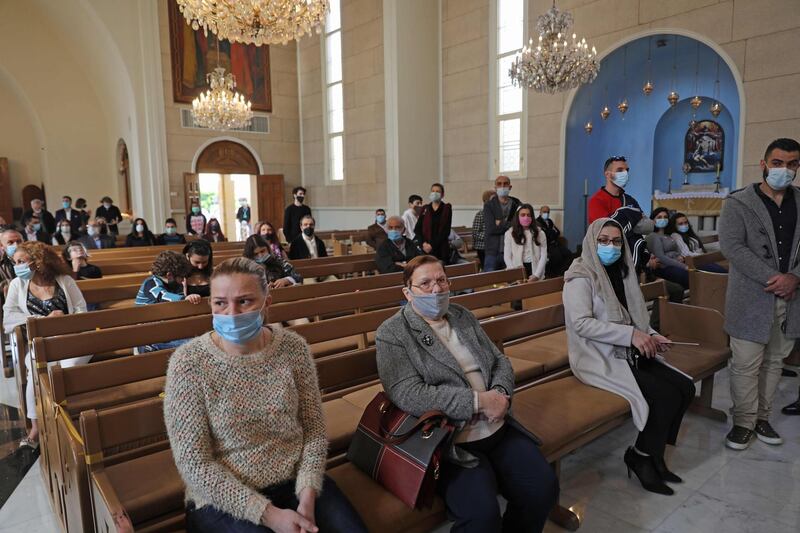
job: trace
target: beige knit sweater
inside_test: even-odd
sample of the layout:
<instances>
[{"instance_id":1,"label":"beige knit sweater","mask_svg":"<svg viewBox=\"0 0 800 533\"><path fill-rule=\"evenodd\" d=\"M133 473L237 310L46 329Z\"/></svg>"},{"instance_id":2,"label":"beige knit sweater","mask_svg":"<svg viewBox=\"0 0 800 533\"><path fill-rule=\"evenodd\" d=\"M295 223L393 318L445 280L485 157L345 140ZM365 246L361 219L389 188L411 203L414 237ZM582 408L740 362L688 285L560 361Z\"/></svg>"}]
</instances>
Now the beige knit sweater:
<instances>
[{"instance_id":1,"label":"beige knit sweater","mask_svg":"<svg viewBox=\"0 0 800 533\"><path fill-rule=\"evenodd\" d=\"M210 505L235 517L258 524L269 500L257 490L294 478L296 493L307 487L321 491L327 451L324 421L315 368L307 343L295 333L274 327L272 341L263 351L245 355L228 355L217 347L207 333L178 348L170 360L167 375L164 415L175 462L187 487L186 498L199 507Z\"/></svg>"}]
</instances>

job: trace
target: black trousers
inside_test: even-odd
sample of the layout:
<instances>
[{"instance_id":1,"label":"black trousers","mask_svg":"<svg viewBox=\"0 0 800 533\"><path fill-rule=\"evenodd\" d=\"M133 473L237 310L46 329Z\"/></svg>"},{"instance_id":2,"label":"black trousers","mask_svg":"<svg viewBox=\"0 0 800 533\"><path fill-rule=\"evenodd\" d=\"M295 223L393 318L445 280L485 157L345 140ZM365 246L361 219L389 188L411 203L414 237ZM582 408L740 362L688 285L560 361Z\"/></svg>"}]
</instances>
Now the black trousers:
<instances>
[{"instance_id":1,"label":"black trousers","mask_svg":"<svg viewBox=\"0 0 800 533\"><path fill-rule=\"evenodd\" d=\"M477 249L479 250L476 250L477 256L479 260L480 268L483 269L484 262L485 258L485 250L481 249Z\"/></svg>"},{"instance_id":2,"label":"black trousers","mask_svg":"<svg viewBox=\"0 0 800 533\"><path fill-rule=\"evenodd\" d=\"M493 435L480 441L459 445L479 459L479 464L473 468L466 468L450 463L444 463L437 489L444 498L449 517L455 522L451 529L451 533L530 533L543 531L549 513L558 501L559 486L554 471L531 439L516 429L507 424ZM501 516L497 497L500 493L508 502L505 514Z\"/></svg>"},{"instance_id":3,"label":"black trousers","mask_svg":"<svg viewBox=\"0 0 800 533\"><path fill-rule=\"evenodd\" d=\"M675 444L683 417L695 395L695 387L693 382L680 373L652 359L639 356L637 365L631 367L635 379L649 407L649 415L644 429L640 432L636 442L637 449L655 457L663 457L666 444Z\"/></svg>"}]
</instances>

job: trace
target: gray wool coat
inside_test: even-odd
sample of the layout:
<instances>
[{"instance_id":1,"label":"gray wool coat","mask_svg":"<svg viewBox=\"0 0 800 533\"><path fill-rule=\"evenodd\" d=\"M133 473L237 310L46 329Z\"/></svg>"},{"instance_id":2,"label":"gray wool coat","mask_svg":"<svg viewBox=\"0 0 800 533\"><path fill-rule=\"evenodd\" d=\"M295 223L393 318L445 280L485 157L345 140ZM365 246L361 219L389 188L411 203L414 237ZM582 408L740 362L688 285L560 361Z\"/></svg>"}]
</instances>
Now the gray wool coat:
<instances>
[{"instance_id":1,"label":"gray wool coat","mask_svg":"<svg viewBox=\"0 0 800 533\"><path fill-rule=\"evenodd\" d=\"M474 404L473 391L461 367L427 323L408 304L381 325L376 334L378 372L385 391L395 405L413 416L419 416L430 410L441 410L460 428L473 416ZM514 373L510 362L488 337L473 314L462 306L450 304L446 317L462 343L470 350L479 366L489 390L500 386L510 397L514 389ZM447 457L449 461L468 467L477 465L477 459L462 449L451 446ZM508 415L506 421L538 443L537 438Z\"/></svg>"},{"instance_id":2,"label":"gray wool coat","mask_svg":"<svg viewBox=\"0 0 800 533\"><path fill-rule=\"evenodd\" d=\"M768 279L779 273L779 268L776 239L769 213L752 185L730 193L724 202L719 223L720 249L730 263L729 277L726 296L725 331L733 337L763 344L769 341L776 295L764 291ZM800 338L800 312L797 298L788 302L784 332L788 338ZM800 227L796 227L791 250L792 258L789 264L789 272L800 277L800 263L798 259L798 247L800 243ZM800 221L800 189L792 186L798 212L796 220Z\"/></svg>"}]
</instances>

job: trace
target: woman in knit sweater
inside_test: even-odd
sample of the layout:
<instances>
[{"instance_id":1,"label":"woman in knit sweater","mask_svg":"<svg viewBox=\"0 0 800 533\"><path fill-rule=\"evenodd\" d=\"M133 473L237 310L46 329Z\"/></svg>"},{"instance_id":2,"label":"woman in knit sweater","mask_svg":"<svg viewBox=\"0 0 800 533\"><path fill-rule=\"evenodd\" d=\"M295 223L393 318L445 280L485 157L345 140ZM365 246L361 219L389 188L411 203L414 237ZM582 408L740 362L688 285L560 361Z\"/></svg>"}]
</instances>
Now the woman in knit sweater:
<instances>
[{"instance_id":1,"label":"woman in knit sweater","mask_svg":"<svg viewBox=\"0 0 800 533\"><path fill-rule=\"evenodd\" d=\"M265 532L304 531L358 532L367 531L354 509L325 472L327 446L321 401L314 364L306 341L291 331L262 325L270 301L264 268L247 258L233 258L218 265L211 278L211 301L214 330L180 347L171 358L167 374L164 414L175 462L186 485L187 531Z\"/></svg>"}]
</instances>

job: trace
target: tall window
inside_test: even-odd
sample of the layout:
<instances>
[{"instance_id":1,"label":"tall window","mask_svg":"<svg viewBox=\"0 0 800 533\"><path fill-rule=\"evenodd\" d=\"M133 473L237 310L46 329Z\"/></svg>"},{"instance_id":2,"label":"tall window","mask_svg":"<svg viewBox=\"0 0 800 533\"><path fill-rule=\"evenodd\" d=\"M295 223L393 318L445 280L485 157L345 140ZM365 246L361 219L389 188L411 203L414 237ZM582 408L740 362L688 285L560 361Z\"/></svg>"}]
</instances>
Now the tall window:
<instances>
[{"instance_id":1,"label":"tall window","mask_svg":"<svg viewBox=\"0 0 800 533\"><path fill-rule=\"evenodd\" d=\"M324 43L325 67L324 73L326 114L325 123L328 165L328 175L330 181L344 181L344 148L343 144L344 116L342 70L342 40L340 0L330 0L330 12L325 22Z\"/></svg>"},{"instance_id":2,"label":"tall window","mask_svg":"<svg viewBox=\"0 0 800 533\"><path fill-rule=\"evenodd\" d=\"M525 120L525 98L522 89L512 85L509 72L512 63L525 44L525 0L496 0L495 55L495 84L493 88L495 116L494 130L495 173L510 174L520 174L524 171L523 164Z\"/></svg>"}]
</instances>

